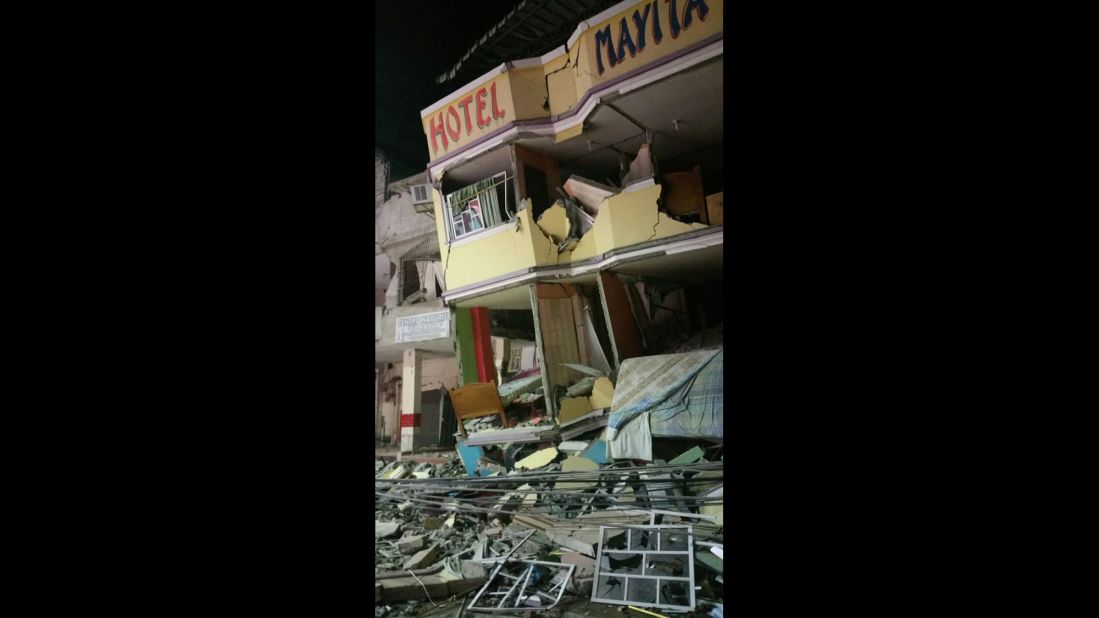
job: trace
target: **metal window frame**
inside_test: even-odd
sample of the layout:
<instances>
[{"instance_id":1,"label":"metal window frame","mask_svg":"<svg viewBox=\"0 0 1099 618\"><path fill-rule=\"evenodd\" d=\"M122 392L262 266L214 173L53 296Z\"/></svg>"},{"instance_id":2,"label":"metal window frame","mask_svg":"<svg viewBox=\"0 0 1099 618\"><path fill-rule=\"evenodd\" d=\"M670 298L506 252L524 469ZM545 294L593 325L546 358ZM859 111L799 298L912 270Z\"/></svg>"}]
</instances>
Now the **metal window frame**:
<instances>
[{"instance_id":1,"label":"metal window frame","mask_svg":"<svg viewBox=\"0 0 1099 618\"><path fill-rule=\"evenodd\" d=\"M510 612L530 610L535 611L543 611L554 608L559 602L577 566L545 561L529 560L511 561L510 564L527 564L526 569L517 577L501 572L506 560L501 559L500 567L493 571L493 576L489 578L470 603L466 610L473 612ZM547 592L543 591L532 591L538 596L552 601L551 605L535 607L521 605L534 567L540 565L559 569L558 573L565 571L565 577ZM488 593L487 591L498 576L515 580L507 592ZM497 596L502 594L503 596L495 607L477 607L476 603L484 596ZM504 605L511 597L516 588L522 583L514 605L505 607ZM554 599L549 593L557 589L557 595Z\"/></svg>"},{"instance_id":2,"label":"metal window frame","mask_svg":"<svg viewBox=\"0 0 1099 618\"><path fill-rule=\"evenodd\" d=\"M473 236L509 223L516 214L511 211L506 183L510 182L515 186L515 176L503 171L487 177L495 180L499 177L499 182L494 182L491 186L471 197L478 196L501 185L504 185L504 199L503 208L508 220L491 227L486 227L483 213L481 217L482 228L472 231L467 231L460 236L456 236L456 230L454 224L454 218L452 196L453 192L445 195L444 199L446 210L445 225L450 243Z\"/></svg>"},{"instance_id":3,"label":"metal window frame","mask_svg":"<svg viewBox=\"0 0 1099 618\"><path fill-rule=\"evenodd\" d=\"M694 584L695 580L693 555L694 551L693 529L691 525L649 525L626 527L626 550L605 550L606 530L620 528L615 526L600 526L599 541L592 591L591 602L609 604L691 611L695 609L696 603ZM687 536L687 547L683 550L661 550L660 545L661 534L656 534L657 542L656 550L642 549L630 549L633 532L651 531L655 532L670 531L680 531ZM649 554L656 555L678 555L683 556L688 566L688 577L656 575L646 575ZM624 574L611 571L601 571L603 554L642 554L641 574ZM689 605L678 605L660 602L661 580L685 582L688 590ZM631 601L628 594L630 579L657 580L655 602ZM604 577L618 577L625 580L622 600L612 599L598 596L600 580Z\"/></svg>"}]
</instances>

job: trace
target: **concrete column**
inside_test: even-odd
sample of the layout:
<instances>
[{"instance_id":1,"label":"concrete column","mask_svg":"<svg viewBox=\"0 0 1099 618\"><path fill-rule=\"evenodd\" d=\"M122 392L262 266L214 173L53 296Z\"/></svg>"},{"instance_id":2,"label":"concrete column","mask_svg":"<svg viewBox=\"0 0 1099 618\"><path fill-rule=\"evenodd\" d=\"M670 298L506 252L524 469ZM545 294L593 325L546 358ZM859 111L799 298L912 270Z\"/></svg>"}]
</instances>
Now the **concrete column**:
<instances>
[{"instance_id":1,"label":"concrete column","mask_svg":"<svg viewBox=\"0 0 1099 618\"><path fill-rule=\"evenodd\" d=\"M414 438L419 428L421 416L421 366L422 354L417 350L405 350L403 358L401 404L400 453L412 453L414 446Z\"/></svg>"}]
</instances>

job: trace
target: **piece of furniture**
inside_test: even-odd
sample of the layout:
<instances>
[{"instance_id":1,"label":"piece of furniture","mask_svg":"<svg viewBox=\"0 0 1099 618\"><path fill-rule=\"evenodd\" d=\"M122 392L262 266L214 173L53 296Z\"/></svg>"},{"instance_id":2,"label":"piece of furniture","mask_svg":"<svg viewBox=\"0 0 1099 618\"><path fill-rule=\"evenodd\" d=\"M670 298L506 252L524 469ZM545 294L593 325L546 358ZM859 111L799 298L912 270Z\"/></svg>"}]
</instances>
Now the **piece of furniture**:
<instances>
[{"instance_id":1,"label":"piece of furniture","mask_svg":"<svg viewBox=\"0 0 1099 618\"><path fill-rule=\"evenodd\" d=\"M679 216L691 214L698 216L701 223L708 224L708 219L700 167L698 166L688 172L666 173L662 176L663 191L663 204L668 214L672 216Z\"/></svg>"},{"instance_id":2,"label":"piece of furniture","mask_svg":"<svg viewBox=\"0 0 1099 618\"><path fill-rule=\"evenodd\" d=\"M508 427L507 418L495 384L491 382L485 383L473 383L454 389L450 390L451 400L457 422L458 430L463 437L467 436L464 426L465 420L487 416L498 415L504 428Z\"/></svg>"},{"instance_id":3,"label":"piece of furniture","mask_svg":"<svg viewBox=\"0 0 1099 618\"><path fill-rule=\"evenodd\" d=\"M707 211L710 225L723 225L723 192L719 192L706 197Z\"/></svg>"}]
</instances>

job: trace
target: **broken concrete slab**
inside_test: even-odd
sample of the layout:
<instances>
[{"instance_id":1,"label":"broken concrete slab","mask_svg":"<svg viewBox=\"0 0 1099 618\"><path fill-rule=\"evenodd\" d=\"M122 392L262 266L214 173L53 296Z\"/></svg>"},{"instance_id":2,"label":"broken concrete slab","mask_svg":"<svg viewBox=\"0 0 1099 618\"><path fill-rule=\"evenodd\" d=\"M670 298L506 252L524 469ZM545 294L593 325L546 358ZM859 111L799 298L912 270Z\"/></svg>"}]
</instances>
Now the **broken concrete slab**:
<instances>
[{"instance_id":1,"label":"broken concrete slab","mask_svg":"<svg viewBox=\"0 0 1099 618\"><path fill-rule=\"evenodd\" d=\"M536 221L539 228L555 243L560 243L568 237L571 229L571 224L569 220L567 211L559 199L556 203L542 213Z\"/></svg>"},{"instance_id":2,"label":"broken concrete slab","mask_svg":"<svg viewBox=\"0 0 1099 618\"><path fill-rule=\"evenodd\" d=\"M439 545L435 544L428 548L418 552L406 561L403 567L406 570L412 570L426 566L435 560L439 552Z\"/></svg>"},{"instance_id":3,"label":"broken concrete slab","mask_svg":"<svg viewBox=\"0 0 1099 618\"><path fill-rule=\"evenodd\" d=\"M429 596L434 599L442 599L449 595L448 582L437 575L430 575L426 576L419 576L419 580L410 576L405 577L381 580L382 590L382 600L386 602L423 599Z\"/></svg>"},{"instance_id":4,"label":"broken concrete slab","mask_svg":"<svg viewBox=\"0 0 1099 618\"><path fill-rule=\"evenodd\" d=\"M585 208L590 214L595 215L599 214L599 207L605 199L618 193L618 189L577 175L572 175L564 184L564 189L566 193Z\"/></svg>"},{"instance_id":5,"label":"broken concrete slab","mask_svg":"<svg viewBox=\"0 0 1099 618\"><path fill-rule=\"evenodd\" d=\"M593 460L583 457L568 457L562 464L562 472L590 472L598 470L599 466ZM556 489L588 489L596 486L596 481L560 481L556 483Z\"/></svg>"},{"instance_id":6,"label":"broken concrete slab","mask_svg":"<svg viewBox=\"0 0 1099 618\"><path fill-rule=\"evenodd\" d=\"M432 599L439 600L446 597L464 593L482 585L487 578L479 575L477 569L471 569L468 576L445 567L441 562L432 567L411 572L403 571L376 574L375 600L388 602L427 599L428 593Z\"/></svg>"},{"instance_id":7,"label":"broken concrete slab","mask_svg":"<svg viewBox=\"0 0 1099 618\"><path fill-rule=\"evenodd\" d=\"M648 144L641 144L637 155L630 164L628 173L622 179L620 184L624 187L630 184L652 178L655 176Z\"/></svg>"},{"instance_id":8,"label":"broken concrete slab","mask_svg":"<svg viewBox=\"0 0 1099 618\"><path fill-rule=\"evenodd\" d=\"M577 419L593 411L592 401L587 397L571 397L562 399L557 417L560 423L566 423Z\"/></svg>"},{"instance_id":9,"label":"broken concrete slab","mask_svg":"<svg viewBox=\"0 0 1099 618\"><path fill-rule=\"evenodd\" d=\"M558 457L559 453L555 447L551 447L545 449L539 450L515 464L515 470L534 470L545 466L549 464Z\"/></svg>"},{"instance_id":10,"label":"broken concrete slab","mask_svg":"<svg viewBox=\"0 0 1099 618\"><path fill-rule=\"evenodd\" d=\"M424 536L413 536L411 537L406 537L399 540L398 539L397 546L399 552L404 555L411 555L424 548Z\"/></svg>"},{"instance_id":11,"label":"broken concrete slab","mask_svg":"<svg viewBox=\"0 0 1099 618\"><path fill-rule=\"evenodd\" d=\"M401 527L401 522L379 522L375 521L375 535L376 539L383 539L395 537L399 532Z\"/></svg>"},{"instance_id":12,"label":"broken concrete slab","mask_svg":"<svg viewBox=\"0 0 1099 618\"><path fill-rule=\"evenodd\" d=\"M522 502L525 507L532 507L537 503L538 495L529 484L524 484L517 488L517 491L522 498Z\"/></svg>"},{"instance_id":13,"label":"broken concrete slab","mask_svg":"<svg viewBox=\"0 0 1099 618\"><path fill-rule=\"evenodd\" d=\"M576 566L576 572L575 577L589 577L594 574L596 564L595 560L578 552L569 551L563 553L560 558L562 564L571 564Z\"/></svg>"},{"instance_id":14,"label":"broken concrete slab","mask_svg":"<svg viewBox=\"0 0 1099 618\"><path fill-rule=\"evenodd\" d=\"M595 381L590 399L590 402L593 409L604 408L610 408L612 404L614 396L614 385L608 378L602 377Z\"/></svg>"},{"instance_id":15,"label":"broken concrete slab","mask_svg":"<svg viewBox=\"0 0 1099 618\"><path fill-rule=\"evenodd\" d=\"M516 379L501 385L497 389L501 404L506 407L521 395L533 392L543 385L540 371L538 374ZM530 350L533 355L535 348L523 348L523 351Z\"/></svg>"},{"instance_id":16,"label":"broken concrete slab","mask_svg":"<svg viewBox=\"0 0 1099 618\"><path fill-rule=\"evenodd\" d=\"M532 515L514 515L513 520L517 523L527 527L542 531L546 531L552 528L556 525L554 522L545 520Z\"/></svg>"},{"instance_id":17,"label":"broken concrete slab","mask_svg":"<svg viewBox=\"0 0 1099 618\"><path fill-rule=\"evenodd\" d=\"M588 448L589 443L585 441L564 441L557 446L558 450L566 453L571 456L582 452Z\"/></svg>"},{"instance_id":18,"label":"broken concrete slab","mask_svg":"<svg viewBox=\"0 0 1099 618\"><path fill-rule=\"evenodd\" d=\"M483 565L477 562L468 560L464 560L461 564L461 573L464 578L483 578L487 577L487 570Z\"/></svg>"},{"instance_id":19,"label":"broken concrete slab","mask_svg":"<svg viewBox=\"0 0 1099 618\"><path fill-rule=\"evenodd\" d=\"M546 530L546 534L552 542L592 558L596 557L595 548L599 541L599 530L583 530ZM624 532L624 530L616 530L606 529L606 535L608 539Z\"/></svg>"}]
</instances>

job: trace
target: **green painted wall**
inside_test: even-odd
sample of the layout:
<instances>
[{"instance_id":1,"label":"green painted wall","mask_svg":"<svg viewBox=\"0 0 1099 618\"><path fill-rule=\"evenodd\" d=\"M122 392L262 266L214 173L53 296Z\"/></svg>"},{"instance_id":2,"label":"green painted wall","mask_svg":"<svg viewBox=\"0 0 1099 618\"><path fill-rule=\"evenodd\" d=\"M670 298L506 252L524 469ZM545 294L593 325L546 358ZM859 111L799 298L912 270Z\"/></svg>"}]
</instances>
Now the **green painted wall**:
<instances>
[{"instance_id":1,"label":"green painted wall","mask_svg":"<svg viewBox=\"0 0 1099 618\"><path fill-rule=\"evenodd\" d=\"M456 350L459 366L459 377L461 385L478 382L478 371L474 348L473 327L470 308L453 308L455 330L455 340Z\"/></svg>"}]
</instances>

